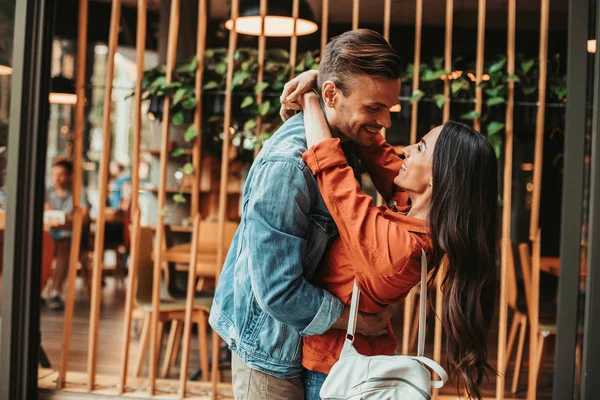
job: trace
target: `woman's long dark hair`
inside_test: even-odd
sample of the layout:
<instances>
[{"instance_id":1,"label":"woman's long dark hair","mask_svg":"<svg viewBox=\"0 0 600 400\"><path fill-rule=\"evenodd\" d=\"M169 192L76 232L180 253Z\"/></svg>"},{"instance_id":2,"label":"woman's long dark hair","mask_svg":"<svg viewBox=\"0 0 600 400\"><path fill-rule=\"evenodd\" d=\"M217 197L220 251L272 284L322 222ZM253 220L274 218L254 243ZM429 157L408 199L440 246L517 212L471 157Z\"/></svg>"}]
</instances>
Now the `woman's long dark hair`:
<instances>
[{"instance_id":1,"label":"woman's long dark hair","mask_svg":"<svg viewBox=\"0 0 600 400\"><path fill-rule=\"evenodd\" d=\"M468 126L450 120L443 126L436 143L433 155L433 187L429 215L435 260L440 260L445 254L447 261L446 275L442 284L443 304L442 322L446 332L446 349L451 371L458 374L465 385L468 396L480 399L479 385L488 371L494 371L487 361L487 349L486 342L494 311L498 277L496 258L496 225L498 190L497 185L497 162L494 149L487 139Z\"/></svg>"}]
</instances>

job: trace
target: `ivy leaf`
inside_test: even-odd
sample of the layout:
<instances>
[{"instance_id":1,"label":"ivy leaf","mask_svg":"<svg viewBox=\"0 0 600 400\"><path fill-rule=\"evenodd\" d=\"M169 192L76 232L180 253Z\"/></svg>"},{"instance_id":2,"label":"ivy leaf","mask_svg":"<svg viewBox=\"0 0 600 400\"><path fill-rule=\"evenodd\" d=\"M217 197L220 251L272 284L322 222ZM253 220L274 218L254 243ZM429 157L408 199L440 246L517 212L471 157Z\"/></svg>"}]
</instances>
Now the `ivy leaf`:
<instances>
[{"instance_id":1,"label":"ivy leaf","mask_svg":"<svg viewBox=\"0 0 600 400\"><path fill-rule=\"evenodd\" d=\"M487 126L487 132L488 136L492 136L495 135L503 129L504 129L505 125L504 123L495 121L491 121Z\"/></svg>"},{"instance_id":2,"label":"ivy leaf","mask_svg":"<svg viewBox=\"0 0 600 400\"><path fill-rule=\"evenodd\" d=\"M256 120L254 119L250 119L252 120L248 120L244 125L243 130L245 131L249 131L255 128L257 124Z\"/></svg>"},{"instance_id":3,"label":"ivy leaf","mask_svg":"<svg viewBox=\"0 0 600 400\"><path fill-rule=\"evenodd\" d=\"M501 135L492 135L488 136L488 138L494 149L497 158L499 158L502 152L502 140L500 136Z\"/></svg>"},{"instance_id":4,"label":"ivy leaf","mask_svg":"<svg viewBox=\"0 0 600 400\"><path fill-rule=\"evenodd\" d=\"M434 99L438 108L441 109L443 108L445 103L446 97L444 94L436 94L435 96L434 94Z\"/></svg>"},{"instance_id":5,"label":"ivy leaf","mask_svg":"<svg viewBox=\"0 0 600 400\"><path fill-rule=\"evenodd\" d=\"M433 58L433 64L436 69L441 70L443 69L443 67L442 65L444 60L443 57L435 57L437 58Z\"/></svg>"},{"instance_id":6,"label":"ivy leaf","mask_svg":"<svg viewBox=\"0 0 600 400\"><path fill-rule=\"evenodd\" d=\"M184 149L182 147L178 147L173 150L172 150L171 154L173 157L177 157L183 154L184 153Z\"/></svg>"},{"instance_id":7,"label":"ivy leaf","mask_svg":"<svg viewBox=\"0 0 600 400\"><path fill-rule=\"evenodd\" d=\"M170 209L166 206L164 206L162 210L160 212L160 216L163 217L163 218L171 215Z\"/></svg>"},{"instance_id":8,"label":"ivy leaf","mask_svg":"<svg viewBox=\"0 0 600 400\"><path fill-rule=\"evenodd\" d=\"M493 97L498 97L500 92L500 88L497 88L493 89L489 89L485 91L488 96Z\"/></svg>"},{"instance_id":9,"label":"ivy leaf","mask_svg":"<svg viewBox=\"0 0 600 400\"><path fill-rule=\"evenodd\" d=\"M521 63L521 68L526 75L531 69L534 65L535 61L534 59L528 59L530 60L526 60Z\"/></svg>"},{"instance_id":10,"label":"ivy leaf","mask_svg":"<svg viewBox=\"0 0 600 400\"><path fill-rule=\"evenodd\" d=\"M455 94L462 90L468 90L469 88L469 82L463 79L459 79L461 80L455 80L455 81L451 83L451 88L452 94Z\"/></svg>"},{"instance_id":11,"label":"ivy leaf","mask_svg":"<svg viewBox=\"0 0 600 400\"><path fill-rule=\"evenodd\" d=\"M176 68L176 72L192 72L196 71L198 64L197 58L193 57L188 63L181 65L180 66Z\"/></svg>"},{"instance_id":12,"label":"ivy leaf","mask_svg":"<svg viewBox=\"0 0 600 400\"><path fill-rule=\"evenodd\" d=\"M184 121L184 116L183 112L178 112L173 115L172 120L173 124L178 125L182 124Z\"/></svg>"},{"instance_id":13,"label":"ivy leaf","mask_svg":"<svg viewBox=\"0 0 600 400\"><path fill-rule=\"evenodd\" d=\"M215 68L215 72L220 75L225 75L227 71L227 64L223 62L219 62L221 63L216 64Z\"/></svg>"},{"instance_id":14,"label":"ivy leaf","mask_svg":"<svg viewBox=\"0 0 600 400\"><path fill-rule=\"evenodd\" d=\"M150 90L165 86L166 81L166 77L163 75L158 77L150 84L149 88Z\"/></svg>"},{"instance_id":15,"label":"ivy leaf","mask_svg":"<svg viewBox=\"0 0 600 400\"><path fill-rule=\"evenodd\" d=\"M219 87L219 83L215 81L210 81L206 83L205 83L203 87L204 90L208 90L215 89Z\"/></svg>"},{"instance_id":16,"label":"ivy leaf","mask_svg":"<svg viewBox=\"0 0 600 400\"><path fill-rule=\"evenodd\" d=\"M181 104L181 105L184 109L189 110L194 109L196 106L196 101L195 97L191 97L191 96L182 101Z\"/></svg>"},{"instance_id":17,"label":"ivy leaf","mask_svg":"<svg viewBox=\"0 0 600 400\"><path fill-rule=\"evenodd\" d=\"M191 175L194 173L194 167L191 163L187 163L180 169L184 174Z\"/></svg>"},{"instance_id":18,"label":"ivy leaf","mask_svg":"<svg viewBox=\"0 0 600 400\"><path fill-rule=\"evenodd\" d=\"M491 107L492 106L494 106L505 103L505 99L501 97L492 97L487 100L486 104Z\"/></svg>"},{"instance_id":19,"label":"ivy leaf","mask_svg":"<svg viewBox=\"0 0 600 400\"><path fill-rule=\"evenodd\" d=\"M177 203L186 203L186 198L180 193L176 193L178 194L174 194L172 198Z\"/></svg>"},{"instance_id":20,"label":"ivy leaf","mask_svg":"<svg viewBox=\"0 0 600 400\"><path fill-rule=\"evenodd\" d=\"M243 108L245 108L253 104L254 102L254 98L251 96L246 96L242 102L240 107Z\"/></svg>"},{"instance_id":21,"label":"ivy leaf","mask_svg":"<svg viewBox=\"0 0 600 400\"><path fill-rule=\"evenodd\" d=\"M412 104L415 102L416 102L422 98L425 94L423 91L419 90L415 90L411 95L409 99L411 105Z\"/></svg>"},{"instance_id":22,"label":"ivy leaf","mask_svg":"<svg viewBox=\"0 0 600 400\"><path fill-rule=\"evenodd\" d=\"M235 74L233 78L231 87L232 89L238 86L241 86L250 76L251 75L247 72L243 71L244 72L239 72Z\"/></svg>"},{"instance_id":23,"label":"ivy leaf","mask_svg":"<svg viewBox=\"0 0 600 400\"><path fill-rule=\"evenodd\" d=\"M268 86L269 88L269 83L267 82L261 82L256 84L254 90L256 95L257 94L258 94L265 90Z\"/></svg>"},{"instance_id":24,"label":"ivy leaf","mask_svg":"<svg viewBox=\"0 0 600 400\"><path fill-rule=\"evenodd\" d=\"M270 106L270 101L267 100L267 101L261 104L258 109L259 115L263 116L263 117L269 112Z\"/></svg>"},{"instance_id":25,"label":"ivy leaf","mask_svg":"<svg viewBox=\"0 0 600 400\"><path fill-rule=\"evenodd\" d=\"M519 76L515 75L512 75L507 78L508 81L521 82Z\"/></svg>"},{"instance_id":26,"label":"ivy leaf","mask_svg":"<svg viewBox=\"0 0 600 400\"><path fill-rule=\"evenodd\" d=\"M187 93L187 89L183 88L181 88L176 91L174 96L173 97L173 106L177 105L184 97Z\"/></svg>"},{"instance_id":27,"label":"ivy leaf","mask_svg":"<svg viewBox=\"0 0 600 400\"><path fill-rule=\"evenodd\" d=\"M490 73L494 73L499 71L502 69L506 62L506 58L504 56L503 58L496 62L490 66L489 71Z\"/></svg>"},{"instance_id":28,"label":"ivy leaf","mask_svg":"<svg viewBox=\"0 0 600 400\"><path fill-rule=\"evenodd\" d=\"M198 135L199 134L198 130L194 125L190 125L185 132L184 137L185 141L189 143L190 142L194 140Z\"/></svg>"},{"instance_id":29,"label":"ivy leaf","mask_svg":"<svg viewBox=\"0 0 600 400\"><path fill-rule=\"evenodd\" d=\"M476 119L480 117L480 114L474 110L462 115L461 118L467 120L472 120Z\"/></svg>"},{"instance_id":30,"label":"ivy leaf","mask_svg":"<svg viewBox=\"0 0 600 400\"><path fill-rule=\"evenodd\" d=\"M535 93L537 90L538 89L537 86L526 86L524 87L523 88L523 92L525 95L529 95Z\"/></svg>"},{"instance_id":31,"label":"ivy leaf","mask_svg":"<svg viewBox=\"0 0 600 400\"><path fill-rule=\"evenodd\" d=\"M422 75L420 79L425 82L434 81L434 80L438 80L444 75L446 75L446 72L442 70L438 70L434 71L430 70L426 70Z\"/></svg>"},{"instance_id":32,"label":"ivy leaf","mask_svg":"<svg viewBox=\"0 0 600 400\"><path fill-rule=\"evenodd\" d=\"M562 100L566 95L567 93L567 89L562 87L555 87L554 90L554 92L558 98L558 99Z\"/></svg>"}]
</instances>

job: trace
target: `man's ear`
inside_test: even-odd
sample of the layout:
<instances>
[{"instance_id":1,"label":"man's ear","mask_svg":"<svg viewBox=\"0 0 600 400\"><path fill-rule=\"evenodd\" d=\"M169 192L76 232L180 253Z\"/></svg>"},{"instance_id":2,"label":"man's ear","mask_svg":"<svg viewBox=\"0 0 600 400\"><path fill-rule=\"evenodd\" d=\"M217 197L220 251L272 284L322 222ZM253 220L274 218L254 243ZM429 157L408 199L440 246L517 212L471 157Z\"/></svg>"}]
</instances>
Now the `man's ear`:
<instances>
[{"instance_id":1,"label":"man's ear","mask_svg":"<svg viewBox=\"0 0 600 400\"><path fill-rule=\"evenodd\" d=\"M323 83L322 88L322 98L325 106L330 108L334 108L337 100L341 94L340 90L337 87L333 81L328 80Z\"/></svg>"}]
</instances>

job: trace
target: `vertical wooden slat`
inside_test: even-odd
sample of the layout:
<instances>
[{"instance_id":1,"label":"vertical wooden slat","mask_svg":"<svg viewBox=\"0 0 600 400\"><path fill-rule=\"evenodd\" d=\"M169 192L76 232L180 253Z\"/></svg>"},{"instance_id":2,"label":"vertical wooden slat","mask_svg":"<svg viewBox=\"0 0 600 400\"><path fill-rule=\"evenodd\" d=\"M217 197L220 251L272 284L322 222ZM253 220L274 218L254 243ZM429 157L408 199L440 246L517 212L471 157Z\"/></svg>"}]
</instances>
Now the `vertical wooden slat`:
<instances>
[{"instance_id":1,"label":"vertical wooden slat","mask_svg":"<svg viewBox=\"0 0 600 400\"><path fill-rule=\"evenodd\" d=\"M446 0L446 11L445 34L445 69L448 74L452 72L452 50L453 28L453 0ZM445 100L443 110L443 123L447 122L450 117L450 81L447 77L444 82L444 90Z\"/></svg>"},{"instance_id":2,"label":"vertical wooden slat","mask_svg":"<svg viewBox=\"0 0 600 400\"><path fill-rule=\"evenodd\" d=\"M437 363L441 365L441 355L442 333L442 321L441 321L443 301L443 296L441 288L445 272L445 264L443 262L436 278L436 292L435 315L434 340L433 358ZM432 399L437 399L439 389L434 389L432 392Z\"/></svg>"},{"instance_id":3,"label":"vertical wooden slat","mask_svg":"<svg viewBox=\"0 0 600 400\"><path fill-rule=\"evenodd\" d=\"M383 33L384 38L388 41L390 40L390 31L391 9L391 0L385 0L384 7L384 35Z\"/></svg>"},{"instance_id":4,"label":"vertical wooden slat","mask_svg":"<svg viewBox=\"0 0 600 400\"><path fill-rule=\"evenodd\" d=\"M322 17L321 22L322 20L321 27L321 60L324 54L325 48L327 44L328 39L329 5L329 0L322 0Z\"/></svg>"},{"instance_id":5,"label":"vertical wooden slat","mask_svg":"<svg viewBox=\"0 0 600 400\"><path fill-rule=\"evenodd\" d=\"M419 89L420 69L421 42L422 24L422 18L423 0L416 0L415 32L415 45L413 69L413 93ZM416 143L418 119L418 100L412 104L411 116L410 139L410 143L412 144Z\"/></svg>"},{"instance_id":6,"label":"vertical wooden slat","mask_svg":"<svg viewBox=\"0 0 600 400\"><path fill-rule=\"evenodd\" d=\"M88 375L87 390L92 392L94 384L96 372L97 343L99 327L100 298L105 226L105 214L108 180L108 170L111 148L111 130L112 90L114 74L114 59L118 43L118 38L121 7L121 0L114 0L112 4L109 38L103 112L103 140L102 155L99 166L99 175L98 188L99 194L94 247L94 259L92 277L92 290L90 310L90 325L88 345L88 354L87 371Z\"/></svg>"},{"instance_id":7,"label":"vertical wooden slat","mask_svg":"<svg viewBox=\"0 0 600 400\"><path fill-rule=\"evenodd\" d=\"M194 118L194 124L199 133L194 144L193 155L193 159L194 169L196 174L193 185L192 204L191 213L193 217L193 223L192 240L189 269L188 270L188 282L185 313L183 331L183 340L180 373L180 383L179 394L181 398L185 397L189 359L189 349L192 323L191 318L195 292L197 249L199 240L200 218L199 203L201 171L202 115L202 88L204 65L204 53L206 45L207 13L207 7L206 0L200 0L198 12L197 43L197 50L196 57L198 61L198 67L196 71L195 92L196 106ZM201 327L198 329L205 329L205 327Z\"/></svg>"},{"instance_id":8,"label":"vertical wooden slat","mask_svg":"<svg viewBox=\"0 0 600 400\"><path fill-rule=\"evenodd\" d=\"M124 325L121 370L118 387L119 395L124 392L127 376L131 326L134 294L136 284L139 253L139 226L141 217L139 209L139 163L141 136L141 114L142 88L144 69L144 59L146 34L147 0L138 0L136 51L136 59L137 73L133 106L134 112L134 128L132 158L132 194L130 212L134 221L131 231L131 260L129 269L125 303Z\"/></svg>"},{"instance_id":9,"label":"vertical wooden slat","mask_svg":"<svg viewBox=\"0 0 600 400\"><path fill-rule=\"evenodd\" d=\"M540 259L541 231L539 228L532 244L531 277L531 281L529 305L530 336L529 371L529 377L527 397L528 400L535 400L537 388L537 361L539 318L539 299L540 267Z\"/></svg>"},{"instance_id":10,"label":"vertical wooden slat","mask_svg":"<svg viewBox=\"0 0 600 400\"><path fill-rule=\"evenodd\" d=\"M195 176L192 185L191 207L190 212L192 216L199 212L200 208L200 183L202 172L202 141L203 136L202 115L203 100L202 93L204 66L206 43L207 19L207 7L206 0L199 0L196 57L198 65L196 70L195 83L195 96L196 104L194 112L194 125L198 133L193 145L192 160Z\"/></svg>"},{"instance_id":11,"label":"vertical wooden slat","mask_svg":"<svg viewBox=\"0 0 600 400\"><path fill-rule=\"evenodd\" d=\"M170 108L171 100L169 96L165 96L163 108L162 131L160 154L160 170L157 209L157 220L154 251L155 255L153 269L152 308L149 371L149 395L154 395L156 380L159 347L158 338L158 318L160 299L162 244L164 240L164 219L163 212L166 202L166 180L168 157L169 133L171 112ZM179 25L180 0L172 0L170 12L166 72L166 84L171 83L176 60L176 55Z\"/></svg>"},{"instance_id":12,"label":"vertical wooden slat","mask_svg":"<svg viewBox=\"0 0 600 400\"><path fill-rule=\"evenodd\" d=\"M295 72L297 53L297 23L299 11L299 0L293 0L292 17L294 21L293 28L290 44L290 81L295 76Z\"/></svg>"},{"instance_id":13,"label":"vertical wooden slat","mask_svg":"<svg viewBox=\"0 0 600 400\"><path fill-rule=\"evenodd\" d=\"M354 30L358 29L359 23L359 16L360 0L353 0L352 19L352 30Z\"/></svg>"},{"instance_id":14,"label":"vertical wooden slat","mask_svg":"<svg viewBox=\"0 0 600 400\"><path fill-rule=\"evenodd\" d=\"M530 225L530 240L533 240L539 226L540 201L542 173L543 148L545 121L546 93L547 61L548 35L549 5L549 0L541 0L540 30L539 67L538 98L538 105L536 125L536 131L533 182L532 207Z\"/></svg>"},{"instance_id":15,"label":"vertical wooden slat","mask_svg":"<svg viewBox=\"0 0 600 400\"><path fill-rule=\"evenodd\" d=\"M486 12L486 0L479 0L478 11L478 21L477 42L476 65L476 84L475 95L476 99L475 110L480 116L482 111L482 98L483 89L480 85L482 80L484 61L485 24ZM480 118L474 118L474 129L481 133L481 129Z\"/></svg>"},{"instance_id":16,"label":"vertical wooden slat","mask_svg":"<svg viewBox=\"0 0 600 400\"><path fill-rule=\"evenodd\" d=\"M191 320L195 294L196 272L196 266L198 250L200 223L200 213L197 212L193 218L193 228L191 249L190 262L188 270L188 277L187 292L185 310L183 338L179 388L179 396L184 399L186 389L188 369L191 328L192 321ZM199 327L199 329L205 329L205 327Z\"/></svg>"},{"instance_id":17,"label":"vertical wooden slat","mask_svg":"<svg viewBox=\"0 0 600 400\"><path fill-rule=\"evenodd\" d=\"M409 349L410 340L411 324L413 321L413 314L414 310L416 293L416 287L409 292L404 301L403 331L402 336L402 340L401 355L408 355Z\"/></svg>"},{"instance_id":18,"label":"vertical wooden slat","mask_svg":"<svg viewBox=\"0 0 600 400\"><path fill-rule=\"evenodd\" d=\"M514 80L509 80L507 87L507 96L505 126L505 141L503 191L502 237L500 287L498 345L498 364L497 368L500 373L497 377L496 386L496 398L500 400L504 399L505 375L507 359L505 359L506 351L508 307L507 293L509 260L513 257L510 237L511 229L512 185L513 141L514 99ZM515 72L515 41L516 19L516 0L508 0L507 65L507 75L512 76Z\"/></svg>"},{"instance_id":19,"label":"vertical wooden slat","mask_svg":"<svg viewBox=\"0 0 600 400\"><path fill-rule=\"evenodd\" d=\"M258 60L257 83L263 83L265 51L266 47L265 23L267 11L267 0L260 0L260 5L259 5L261 20L261 29L258 41ZM263 121L263 117L259 115L256 121L256 128L255 137L259 144L260 142L260 135L262 131ZM256 103L259 107L263 102L263 91L257 94ZM255 156L257 156L260 150L260 146L255 149Z\"/></svg>"},{"instance_id":20,"label":"vertical wooden slat","mask_svg":"<svg viewBox=\"0 0 600 400\"><path fill-rule=\"evenodd\" d=\"M75 108L75 124L74 137L72 194L73 198L73 236L71 242L70 255L68 267L67 288L63 326L60 364L57 382L57 388L63 388L68 367L68 362L71 336L72 320L74 308L75 286L77 266L79 259L80 249L79 245L83 220L80 208L82 187L82 172L83 142L85 111L85 84L88 11L88 0L79 0L78 27L76 79L76 86L77 102Z\"/></svg>"},{"instance_id":21,"label":"vertical wooden slat","mask_svg":"<svg viewBox=\"0 0 600 400\"><path fill-rule=\"evenodd\" d=\"M227 185L229 173L229 162L230 132L232 112L232 93L231 89L234 65L234 54L237 44L236 22L238 15L239 0L232 0L231 5L231 18L233 25L229 35L228 54L228 62L226 82L226 92L224 114L224 126L222 150L221 173L219 196L217 253L217 259L216 282L218 282L224 260L225 224L227 201ZM219 378L220 337L213 329L212 336L212 369L211 374L212 398L217 399L217 389Z\"/></svg>"}]
</instances>

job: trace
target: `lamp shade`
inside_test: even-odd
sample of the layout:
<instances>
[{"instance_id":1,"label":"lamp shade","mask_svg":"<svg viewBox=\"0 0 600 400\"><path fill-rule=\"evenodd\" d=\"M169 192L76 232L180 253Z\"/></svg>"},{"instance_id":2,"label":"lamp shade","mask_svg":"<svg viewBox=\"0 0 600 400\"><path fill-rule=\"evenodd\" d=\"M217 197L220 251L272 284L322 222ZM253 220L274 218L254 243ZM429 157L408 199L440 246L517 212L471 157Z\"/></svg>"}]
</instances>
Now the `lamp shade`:
<instances>
[{"instance_id":1,"label":"lamp shade","mask_svg":"<svg viewBox=\"0 0 600 400\"><path fill-rule=\"evenodd\" d=\"M67 78L62 75L58 75L51 79L51 91L49 97L50 103L55 104L76 104L77 100L77 96L75 93L75 86L73 80Z\"/></svg>"},{"instance_id":2,"label":"lamp shade","mask_svg":"<svg viewBox=\"0 0 600 400\"><path fill-rule=\"evenodd\" d=\"M265 36L276 37L289 37L293 35L294 21L292 17L292 6L293 0L271 0L268 2L267 13L265 20ZM236 31L241 34L257 36L261 34L261 21L259 5L259 0L247 0L240 3L240 14L236 21ZM307 35L316 32L318 27L314 20L314 16L311 9L306 0L300 0L298 17L296 25L296 32L297 36ZM225 22L225 27L230 30L234 27L231 19Z\"/></svg>"}]
</instances>

